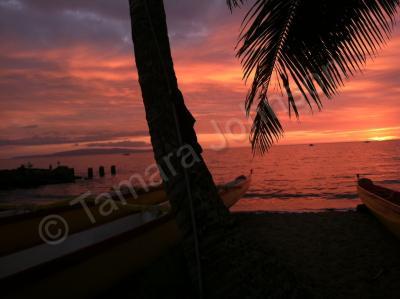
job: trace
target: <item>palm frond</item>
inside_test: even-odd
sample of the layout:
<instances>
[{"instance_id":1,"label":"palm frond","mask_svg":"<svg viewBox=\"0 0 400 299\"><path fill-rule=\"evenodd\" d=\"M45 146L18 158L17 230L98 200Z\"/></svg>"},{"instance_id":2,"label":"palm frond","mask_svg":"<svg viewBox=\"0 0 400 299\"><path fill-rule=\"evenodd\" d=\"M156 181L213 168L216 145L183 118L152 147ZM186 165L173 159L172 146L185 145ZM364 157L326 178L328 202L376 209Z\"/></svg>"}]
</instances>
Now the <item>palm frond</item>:
<instances>
[{"instance_id":1,"label":"palm frond","mask_svg":"<svg viewBox=\"0 0 400 299\"><path fill-rule=\"evenodd\" d=\"M247 1L245 0L227 0L227 4L231 10L235 7L237 7L244 3L244 1Z\"/></svg>"},{"instance_id":2,"label":"palm frond","mask_svg":"<svg viewBox=\"0 0 400 299\"><path fill-rule=\"evenodd\" d=\"M257 115L253 124L251 139L253 150L263 153L272 145L271 136L276 137L282 133L282 129L268 102L268 93L273 74L277 74L277 80L288 97L289 114L294 113L298 118L299 110L292 89L292 84L300 92L311 109L315 106L320 110L322 106L321 96L331 97L336 94L346 79L363 69L368 58L373 57L390 36L400 0L256 0L244 18L237 48L237 56L241 59L244 80L253 80L246 99L246 108L249 113L254 101L258 101ZM230 9L241 5L247 0L227 0ZM266 113L268 122L260 121L259 112Z\"/></svg>"},{"instance_id":3,"label":"palm frond","mask_svg":"<svg viewBox=\"0 0 400 299\"><path fill-rule=\"evenodd\" d=\"M261 99L258 104L257 111L250 134L250 139L259 146L253 148L254 153L258 153L262 154L266 152L275 141L281 137L283 129L279 121L270 105L266 99Z\"/></svg>"}]
</instances>

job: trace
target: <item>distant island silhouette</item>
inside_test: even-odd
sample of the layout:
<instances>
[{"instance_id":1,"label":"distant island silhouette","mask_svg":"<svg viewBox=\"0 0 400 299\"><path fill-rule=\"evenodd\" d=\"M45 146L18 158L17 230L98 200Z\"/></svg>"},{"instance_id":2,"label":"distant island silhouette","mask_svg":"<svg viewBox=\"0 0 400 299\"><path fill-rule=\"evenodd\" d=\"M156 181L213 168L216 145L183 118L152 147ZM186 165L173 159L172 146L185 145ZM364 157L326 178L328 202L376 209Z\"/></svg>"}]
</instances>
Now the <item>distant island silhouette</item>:
<instances>
[{"instance_id":1,"label":"distant island silhouette","mask_svg":"<svg viewBox=\"0 0 400 299\"><path fill-rule=\"evenodd\" d=\"M75 156L94 155L98 155L121 154L130 154L135 153L150 152L152 149L138 149L116 148L110 148L106 149L102 148L92 148L88 149L81 149L68 151L64 151L47 154L33 155L16 156L11 159L22 159L39 158L52 157L65 156L63 157L70 156Z\"/></svg>"}]
</instances>

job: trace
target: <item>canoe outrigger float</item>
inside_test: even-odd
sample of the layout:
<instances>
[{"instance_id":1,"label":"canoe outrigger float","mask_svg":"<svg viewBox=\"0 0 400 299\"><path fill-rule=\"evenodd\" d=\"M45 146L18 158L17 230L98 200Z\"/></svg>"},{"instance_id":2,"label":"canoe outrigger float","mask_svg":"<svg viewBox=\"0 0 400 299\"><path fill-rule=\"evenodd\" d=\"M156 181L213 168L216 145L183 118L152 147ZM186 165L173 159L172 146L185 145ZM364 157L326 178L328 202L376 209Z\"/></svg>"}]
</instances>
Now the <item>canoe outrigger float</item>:
<instances>
[{"instance_id":1,"label":"canoe outrigger float","mask_svg":"<svg viewBox=\"0 0 400 299\"><path fill-rule=\"evenodd\" d=\"M367 207L379 220L382 223L392 232L400 239L400 192L396 191L374 184L371 180L364 178L360 179L358 175L358 194L362 201Z\"/></svg>"},{"instance_id":2,"label":"canoe outrigger float","mask_svg":"<svg viewBox=\"0 0 400 299\"><path fill-rule=\"evenodd\" d=\"M87 212L80 206L63 206L40 210L26 214L0 218L0 233L2 240L0 251L0 285L2 292L2 298L23 298L38 294L67 298L80 297L92 297L100 294L131 274L149 264L178 243L180 239L179 231L173 215L170 212L169 204L164 197L164 202L154 206L138 206L131 203L123 204L117 202L118 209L108 216L100 215L97 206L89 202L87 206L95 219L95 224L87 216ZM218 187L222 199L228 208L238 201L246 192L250 185L251 177L242 176L231 182ZM46 229L52 229L42 222L48 217L52 222L62 219L60 223L53 222L52 236L57 235L58 239L44 242ZM68 234L63 239L65 230Z\"/></svg>"}]
</instances>

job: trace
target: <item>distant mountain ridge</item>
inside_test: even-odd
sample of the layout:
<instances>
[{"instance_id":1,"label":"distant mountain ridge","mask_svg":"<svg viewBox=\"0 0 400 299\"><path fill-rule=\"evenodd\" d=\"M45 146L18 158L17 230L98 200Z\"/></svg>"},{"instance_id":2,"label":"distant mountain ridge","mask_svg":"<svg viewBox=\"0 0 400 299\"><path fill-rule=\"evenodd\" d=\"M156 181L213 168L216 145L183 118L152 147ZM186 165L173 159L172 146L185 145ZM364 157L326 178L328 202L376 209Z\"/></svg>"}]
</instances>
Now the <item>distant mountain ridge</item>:
<instances>
[{"instance_id":1,"label":"distant mountain ridge","mask_svg":"<svg viewBox=\"0 0 400 299\"><path fill-rule=\"evenodd\" d=\"M57 157L76 156L93 155L97 155L120 154L128 154L148 152L152 149L138 149L116 148L110 148L106 149L102 148L91 148L89 149L82 149L67 151L58 152L47 154L36 155L16 156L12 159L22 159L48 157Z\"/></svg>"}]
</instances>

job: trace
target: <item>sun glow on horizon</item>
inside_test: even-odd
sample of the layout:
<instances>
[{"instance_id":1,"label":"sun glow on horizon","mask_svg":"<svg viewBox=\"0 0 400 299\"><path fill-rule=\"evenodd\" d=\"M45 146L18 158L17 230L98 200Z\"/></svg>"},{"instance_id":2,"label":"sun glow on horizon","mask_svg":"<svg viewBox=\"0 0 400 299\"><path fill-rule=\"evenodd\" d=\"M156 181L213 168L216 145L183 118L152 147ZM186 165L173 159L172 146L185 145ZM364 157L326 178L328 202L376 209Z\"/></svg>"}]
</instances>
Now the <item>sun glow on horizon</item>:
<instances>
[{"instance_id":1,"label":"sun glow on horizon","mask_svg":"<svg viewBox=\"0 0 400 299\"><path fill-rule=\"evenodd\" d=\"M399 139L399 137L397 136L381 136L379 137L373 137L368 139L368 140L373 141L386 141Z\"/></svg>"}]
</instances>

